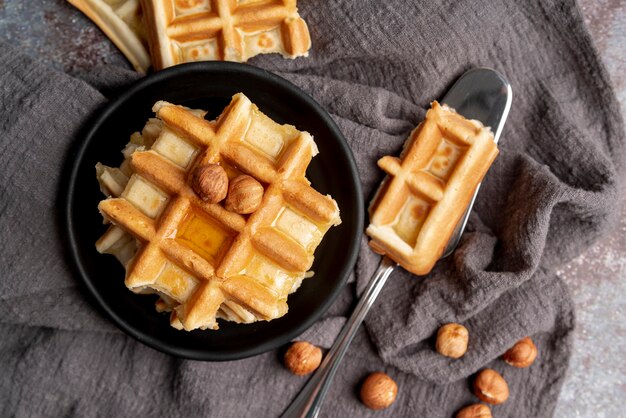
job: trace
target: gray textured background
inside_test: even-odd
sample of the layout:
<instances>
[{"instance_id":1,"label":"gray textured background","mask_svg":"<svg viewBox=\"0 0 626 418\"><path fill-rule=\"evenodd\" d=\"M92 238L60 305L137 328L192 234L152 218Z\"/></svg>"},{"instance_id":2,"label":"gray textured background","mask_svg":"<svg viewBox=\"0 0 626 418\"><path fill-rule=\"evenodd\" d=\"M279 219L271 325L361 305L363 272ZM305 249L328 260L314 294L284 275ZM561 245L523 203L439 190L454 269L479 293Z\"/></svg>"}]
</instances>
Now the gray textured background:
<instances>
[{"instance_id":1,"label":"gray textured background","mask_svg":"<svg viewBox=\"0 0 626 418\"><path fill-rule=\"evenodd\" d=\"M623 406L618 400L626 398L626 364L623 360L623 348L626 343L626 324L623 319L626 305L626 205L623 205L619 224L615 226L612 233L597 243L586 252L560 270L559 274L570 287L577 310L577 325L575 346L570 369L556 412L556 417L610 417L623 416ZM32 3L19 0L0 0L0 37L24 48L51 65L71 73L91 68L104 63L128 66L124 58L99 30L63 0L40 0L40 8L33 8ZM622 109L622 114L626 116L626 7L626 0L579 0L587 24L612 78Z\"/></svg>"}]
</instances>

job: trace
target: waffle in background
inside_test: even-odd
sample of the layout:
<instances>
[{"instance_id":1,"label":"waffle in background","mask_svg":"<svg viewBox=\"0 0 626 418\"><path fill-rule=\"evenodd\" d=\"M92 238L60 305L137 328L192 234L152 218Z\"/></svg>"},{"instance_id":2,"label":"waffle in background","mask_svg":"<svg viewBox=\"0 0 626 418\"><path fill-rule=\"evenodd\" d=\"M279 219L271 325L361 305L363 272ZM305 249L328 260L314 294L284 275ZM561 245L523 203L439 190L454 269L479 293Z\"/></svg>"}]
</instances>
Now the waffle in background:
<instances>
[{"instance_id":1,"label":"waffle in background","mask_svg":"<svg viewBox=\"0 0 626 418\"><path fill-rule=\"evenodd\" d=\"M222 60L244 62L257 54L277 52L288 58L307 55L311 44L307 25L297 12L296 0L141 0L148 32L153 65L156 70L185 62L208 60Z\"/></svg>"},{"instance_id":2,"label":"waffle in background","mask_svg":"<svg viewBox=\"0 0 626 418\"><path fill-rule=\"evenodd\" d=\"M288 58L307 56L311 41L306 23L298 14L296 0L67 0L94 21L125 55L137 71L145 73L151 64L155 70L186 62L212 60L243 62L256 55L264 53L279 53Z\"/></svg>"},{"instance_id":3,"label":"waffle in background","mask_svg":"<svg viewBox=\"0 0 626 418\"><path fill-rule=\"evenodd\" d=\"M370 207L370 224L365 232L371 237L370 245L376 252L387 255L406 269L418 275L427 274L442 255L455 228L469 204L476 189L497 155L498 150L490 129L477 121L466 119L447 106L434 102L425 119L409 136L400 157L384 156L377 163L388 175L381 186Z\"/></svg>"},{"instance_id":4,"label":"waffle in background","mask_svg":"<svg viewBox=\"0 0 626 418\"><path fill-rule=\"evenodd\" d=\"M304 174L317 149L312 137L290 125L279 125L266 116L240 92L215 122L205 121L203 111L194 111L160 101L154 107L158 119L150 119L141 134L134 134L124 152L125 160L119 169L97 165L97 173L103 192L111 197L101 202L99 208L105 219L113 224L95 245L100 252L113 254L126 266L126 287L137 293L155 293L160 295L156 310L172 312L171 325L186 329L217 329L216 317L244 323L278 318L288 312L287 296L296 290L312 265L314 251L329 228L340 223L338 206L333 199L314 190ZM211 204L199 199L191 186L194 169L208 164L220 164L231 180L243 174L251 175L265 187L260 207L250 215L242 215L226 210L223 204Z\"/></svg>"}]
</instances>

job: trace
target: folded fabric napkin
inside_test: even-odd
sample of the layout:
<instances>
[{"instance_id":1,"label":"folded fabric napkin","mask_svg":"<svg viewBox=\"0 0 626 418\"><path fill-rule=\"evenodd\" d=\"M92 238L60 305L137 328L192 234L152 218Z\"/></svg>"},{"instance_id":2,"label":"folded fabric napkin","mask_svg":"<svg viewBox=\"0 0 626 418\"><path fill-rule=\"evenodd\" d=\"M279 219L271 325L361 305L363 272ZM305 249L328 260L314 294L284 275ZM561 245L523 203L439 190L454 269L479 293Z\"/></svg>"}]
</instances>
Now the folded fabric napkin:
<instances>
[{"instance_id":1,"label":"folded fabric napkin","mask_svg":"<svg viewBox=\"0 0 626 418\"><path fill-rule=\"evenodd\" d=\"M466 377L487 365L503 373L512 394L507 402L492 409L496 417L542 417L551 415L568 365L574 321L571 298L554 270L589 246L614 220L621 180L625 178L624 131L616 99L574 1L498 1L366 2L344 1L300 2L300 13L308 22L314 44L309 58L289 61L273 55L256 58L250 63L278 73L310 93L336 120L354 152L363 184L364 200L368 202L384 175L374 164L380 156L397 154L410 130L423 118L431 100L440 98L460 74L473 67L488 66L508 76L514 92L513 106L500 142L501 153L484 182L467 229L454 255L441 261L429 276L417 277L399 269L394 272L349 351L324 405L322 416L411 416L450 417L461 407L474 401ZM120 332L94 306L69 269L62 240L59 198L62 169L70 161L82 127L105 103L138 76L116 67L100 68L78 79L52 70L6 44L0 43L0 327L0 416L169 416L262 417L279 415L306 380L292 375L280 363L280 351L232 362L214 363L180 360L152 350ZM328 348L380 258L367 248L364 237L353 284L348 285L325 317L300 337ZM365 374L383 369L397 381L400 391L395 405L374 413L361 406L355 392ZM434 353L433 334L445 322L462 322L470 331L469 352L457 361ZM513 369L497 359L510 345L529 334L539 346L539 359L529 369Z\"/></svg>"}]
</instances>

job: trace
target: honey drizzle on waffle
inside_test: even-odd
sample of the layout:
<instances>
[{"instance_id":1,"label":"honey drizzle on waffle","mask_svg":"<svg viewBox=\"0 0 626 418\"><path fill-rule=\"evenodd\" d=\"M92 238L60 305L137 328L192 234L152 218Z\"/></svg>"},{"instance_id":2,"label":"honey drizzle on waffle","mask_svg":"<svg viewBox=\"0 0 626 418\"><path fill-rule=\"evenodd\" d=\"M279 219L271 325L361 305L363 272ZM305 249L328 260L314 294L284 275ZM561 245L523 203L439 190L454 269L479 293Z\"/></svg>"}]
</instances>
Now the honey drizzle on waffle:
<instances>
[{"instance_id":1,"label":"honey drizzle on waffle","mask_svg":"<svg viewBox=\"0 0 626 418\"><path fill-rule=\"evenodd\" d=\"M306 168L317 150L311 136L288 125L276 125L241 93L236 95L216 122L209 122L187 109L160 101L153 107L163 124L162 132L149 150L138 150L129 155L132 175L120 197L103 200L99 206L103 216L141 242L136 256L127 265L126 286L137 293L158 293L164 297L157 304L157 310L173 310L172 325L189 330L197 328L217 328L216 314L243 322L274 319L287 313L287 296L297 286L311 266L315 249L328 229L340 222L337 202L313 189L305 177ZM264 184L265 191L260 208L248 217L227 211L222 205L202 202L190 187L190 177L197 164L222 164L231 179L241 173L251 175Z\"/></svg>"},{"instance_id":2,"label":"honey drizzle on waffle","mask_svg":"<svg viewBox=\"0 0 626 418\"><path fill-rule=\"evenodd\" d=\"M370 245L376 252L387 255L406 269L419 275L428 273L442 254L454 229L461 218L473 195L475 190L498 153L492 133L479 122L466 119L451 109L434 101L431 108L427 113L426 118L411 134L405 145L400 158L389 156L382 157L377 163L388 175L370 206L370 223L366 232L371 238Z\"/></svg>"},{"instance_id":3,"label":"honey drizzle on waffle","mask_svg":"<svg viewBox=\"0 0 626 418\"><path fill-rule=\"evenodd\" d=\"M184 62L203 60L224 60L242 62L257 54L264 53L279 52L288 57L306 56L311 43L306 23L297 13L296 0L141 0L146 20L153 65L157 70Z\"/></svg>"}]
</instances>

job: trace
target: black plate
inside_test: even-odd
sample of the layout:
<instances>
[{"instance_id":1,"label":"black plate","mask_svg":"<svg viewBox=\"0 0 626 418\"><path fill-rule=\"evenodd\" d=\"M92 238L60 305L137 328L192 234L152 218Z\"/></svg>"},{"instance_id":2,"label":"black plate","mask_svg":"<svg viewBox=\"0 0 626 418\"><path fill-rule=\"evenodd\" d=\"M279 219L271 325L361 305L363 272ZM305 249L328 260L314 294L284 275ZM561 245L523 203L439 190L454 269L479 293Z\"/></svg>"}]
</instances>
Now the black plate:
<instances>
[{"instance_id":1,"label":"black plate","mask_svg":"<svg viewBox=\"0 0 626 418\"><path fill-rule=\"evenodd\" d=\"M69 236L69 250L81 278L98 303L121 329L145 344L172 355L199 360L231 360L259 354L285 343L305 330L325 312L345 283L355 262L363 226L363 206L360 182L352 154L343 136L328 114L309 96L291 83L273 74L248 65L218 62L206 62L176 66L141 79L93 120L75 155L67 191L66 219ZM123 284L124 270L113 256L98 254L94 243L105 230L97 205L102 198L95 176L95 162L116 166L122 161L121 151L132 132L141 130L147 118L154 117L150 107L158 100L209 110L208 119L218 115L236 92L243 92L267 115L278 122L292 124L313 134L320 151L309 167L307 175L316 189L335 198L341 211L342 224L331 229L315 253L314 279L304 281L300 289L289 298L289 313L274 321L243 325L221 321L219 331L178 331L170 327L167 315L157 313L154 308L155 297L132 294Z\"/></svg>"}]
</instances>

